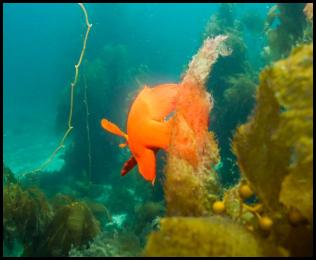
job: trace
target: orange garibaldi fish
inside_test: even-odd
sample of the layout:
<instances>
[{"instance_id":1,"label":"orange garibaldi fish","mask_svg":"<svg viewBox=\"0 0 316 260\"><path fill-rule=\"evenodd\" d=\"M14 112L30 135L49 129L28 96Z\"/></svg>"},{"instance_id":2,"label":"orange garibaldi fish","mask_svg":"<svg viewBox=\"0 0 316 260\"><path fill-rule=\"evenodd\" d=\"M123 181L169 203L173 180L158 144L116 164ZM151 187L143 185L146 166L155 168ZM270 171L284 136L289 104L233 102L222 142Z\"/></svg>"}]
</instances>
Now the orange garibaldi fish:
<instances>
[{"instance_id":1,"label":"orange garibaldi fish","mask_svg":"<svg viewBox=\"0 0 316 260\"><path fill-rule=\"evenodd\" d=\"M123 176L129 172L134 166L138 165L138 170L145 180L150 181L154 185L156 174L156 160L155 156L158 150L161 149L168 150L171 133L171 122L172 118L168 120L165 119L169 114L175 110L179 84L162 84L151 88L147 86L145 86L136 97L129 112L127 122L127 134L123 132L120 128L106 119L101 119L101 126L106 130L114 134L125 138L127 143L118 145L121 147L128 145L131 151L132 155L128 161L124 165L121 171L121 175Z\"/></svg>"}]
</instances>

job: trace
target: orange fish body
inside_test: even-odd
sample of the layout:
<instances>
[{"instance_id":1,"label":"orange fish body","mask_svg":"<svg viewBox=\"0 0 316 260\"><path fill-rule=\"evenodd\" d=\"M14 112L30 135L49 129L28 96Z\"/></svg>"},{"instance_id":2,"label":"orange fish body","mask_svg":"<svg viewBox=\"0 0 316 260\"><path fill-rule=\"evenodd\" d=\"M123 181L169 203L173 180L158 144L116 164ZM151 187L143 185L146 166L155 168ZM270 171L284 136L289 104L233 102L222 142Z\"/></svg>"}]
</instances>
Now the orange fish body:
<instances>
[{"instance_id":1,"label":"orange fish body","mask_svg":"<svg viewBox=\"0 0 316 260\"><path fill-rule=\"evenodd\" d=\"M170 119L167 121L165 120L168 115L175 110L178 91L178 84L162 84L152 88L145 86L137 96L132 105L128 115L127 126L127 135L114 124L105 119L101 119L101 124L104 129L114 134L121 136L125 138L133 156L125 163L120 175L124 175L137 164L140 173L144 178L146 180L154 184L156 176L156 161L155 154L160 149L168 150L171 133L171 123ZM121 144L120 147L124 146L126 144Z\"/></svg>"}]
</instances>

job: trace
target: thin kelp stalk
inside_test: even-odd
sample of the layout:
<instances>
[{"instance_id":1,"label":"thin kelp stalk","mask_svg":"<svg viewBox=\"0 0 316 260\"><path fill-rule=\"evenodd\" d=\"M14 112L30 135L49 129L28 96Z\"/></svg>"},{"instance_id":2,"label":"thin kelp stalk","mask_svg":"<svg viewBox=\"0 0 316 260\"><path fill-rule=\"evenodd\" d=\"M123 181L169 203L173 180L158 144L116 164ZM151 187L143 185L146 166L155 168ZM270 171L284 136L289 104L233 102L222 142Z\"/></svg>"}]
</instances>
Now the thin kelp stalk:
<instances>
[{"instance_id":1,"label":"thin kelp stalk","mask_svg":"<svg viewBox=\"0 0 316 260\"><path fill-rule=\"evenodd\" d=\"M90 136L89 119L89 115L90 115L89 111L87 95L87 89L88 87L87 82L86 75L85 73L83 77L84 79L84 101L86 112L86 121L87 137L88 155L88 179L90 183L91 181L92 171L92 167L91 160L92 162L91 151L91 145Z\"/></svg>"},{"instance_id":2,"label":"thin kelp stalk","mask_svg":"<svg viewBox=\"0 0 316 260\"><path fill-rule=\"evenodd\" d=\"M58 147L54 150L50 157L38 168L30 172L28 172L21 175L24 176L27 174L33 174L38 172L44 169L53 159L57 153L61 148L64 148L64 144L67 137L70 133L73 128L72 123L73 105L74 89L77 83L78 79L79 72L79 68L82 62L83 57L85 52L86 46L87 41L90 30L92 26L89 22L88 14L83 4L79 2L79 5L84 13L86 25L87 25L87 29L83 43L83 47L77 64L75 66L75 77L72 83L71 83L70 104L70 108L68 122L68 128L65 133L60 142Z\"/></svg>"}]
</instances>

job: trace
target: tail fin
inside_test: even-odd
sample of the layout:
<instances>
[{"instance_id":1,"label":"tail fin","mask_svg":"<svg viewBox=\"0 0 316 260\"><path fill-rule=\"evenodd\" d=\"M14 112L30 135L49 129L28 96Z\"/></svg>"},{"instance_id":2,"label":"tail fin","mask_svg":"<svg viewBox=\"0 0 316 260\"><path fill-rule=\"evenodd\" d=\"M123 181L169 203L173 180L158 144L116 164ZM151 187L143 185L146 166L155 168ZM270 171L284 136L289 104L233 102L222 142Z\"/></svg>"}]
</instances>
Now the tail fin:
<instances>
[{"instance_id":1,"label":"tail fin","mask_svg":"<svg viewBox=\"0 0 316 260\"><path fill-rule=\"evenodd\" d=\"M124 133L118 126L111 122L106 119L103 118L101 121L101 126L107 131L113 134L123 137L127 140L128 140L128 138L127 134Z\"/></svg>"}]
</instances>

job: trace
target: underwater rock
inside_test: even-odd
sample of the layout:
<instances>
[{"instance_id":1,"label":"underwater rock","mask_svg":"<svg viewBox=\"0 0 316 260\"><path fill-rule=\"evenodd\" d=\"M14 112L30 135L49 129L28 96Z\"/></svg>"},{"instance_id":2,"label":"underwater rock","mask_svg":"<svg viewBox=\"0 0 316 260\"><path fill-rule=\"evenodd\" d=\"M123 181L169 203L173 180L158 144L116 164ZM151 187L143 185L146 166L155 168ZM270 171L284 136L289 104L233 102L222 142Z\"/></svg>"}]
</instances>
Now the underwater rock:
<instances>
[{"instance_id":1,"label":"underwater rock","mask_svg":"<svg viewBox=\"0 0 316 260\"><path fill-rule=\"evenodd\" d=\"M95 218L90 210L86 204L81 202L74 202L69 205L64 206L59 209L56 213L52 221L48 227L45 233L45 238L41 245L39 250L37 253L38 255L59 256L67 256L70 249L72 245L78 247L80 247L86 244L96 236L100 231L99 222Z\"/></svg>"},{"instance_id":2,"label":"underwater rock","mask_svg":"<svg viewBox=\"0 0 316 260\"><path fill-rule=\"evenodd\" d=\"M159 231L154 232L150 234L144 253L145 256L276 256L280 255L276 247L257 237L254 233L250 232L243 226L234 222L227 218L215 216L213 217L198 218L184 217L177 217L163 218L160 223L161 227Z\"/></svg>"}]
</instances>

